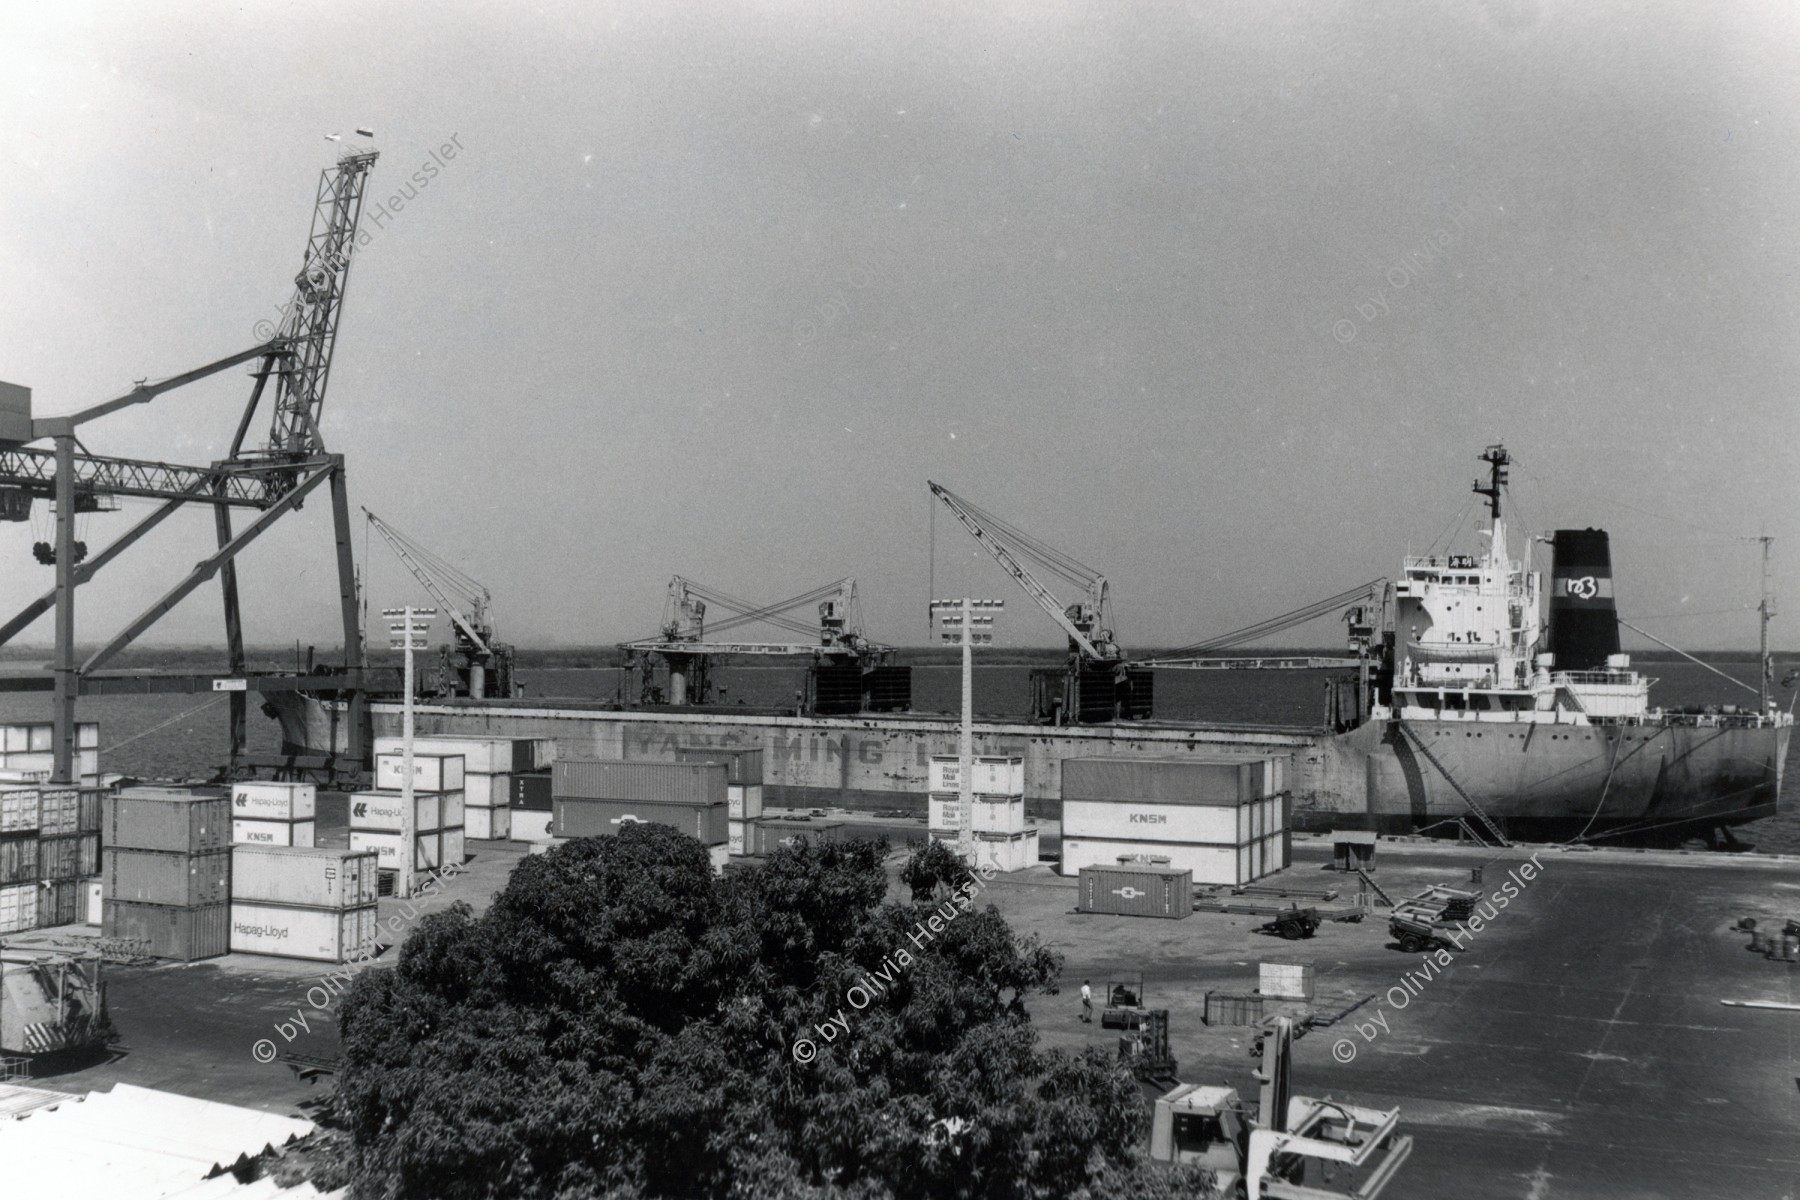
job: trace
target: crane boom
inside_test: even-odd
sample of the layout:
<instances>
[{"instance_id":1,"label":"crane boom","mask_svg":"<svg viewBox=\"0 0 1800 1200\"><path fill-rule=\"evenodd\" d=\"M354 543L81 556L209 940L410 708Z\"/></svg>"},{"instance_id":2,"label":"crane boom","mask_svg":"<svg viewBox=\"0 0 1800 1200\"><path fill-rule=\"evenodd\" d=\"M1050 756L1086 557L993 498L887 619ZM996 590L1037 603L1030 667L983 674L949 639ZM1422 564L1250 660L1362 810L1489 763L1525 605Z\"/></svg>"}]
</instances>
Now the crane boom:
<instances>
[{"instance_id":1,"label":"crane boom","mask_svg":"<svg viewBox=\"0 0 1800 1200\"><path fill-rule=\"evenodd\" d=\"M1091 575L1088 582L1088 613L1084 622L1086 629L1077 624L1069 609L1081 610L1081 605L1066 607L1016 556L1008 539L997 534L967 502L936 483L928 480L930 492L946 505L975 540L1055 623L1067 636L1073 649L1091 659L1113 659L1120 656L1117 647L1109 644L1103 649L1086 632L1098 625L1107 599L1107 583L1103 576Z\"/></svg>"},{"instance_id":2,"label":"crane boom","mask_svg":"<svg viewBox=\"0 0 1800 1200\"><path fill-rule=\"evenodd\" d=\"M400 560L446 613L479 654L491 655L493 651L472 620L448 594L433 572L418 560L410 551L405 539L364 506L367 520L383 537ZM484 606L476 604L477 612Z\"/></svg>"}]
</instances>

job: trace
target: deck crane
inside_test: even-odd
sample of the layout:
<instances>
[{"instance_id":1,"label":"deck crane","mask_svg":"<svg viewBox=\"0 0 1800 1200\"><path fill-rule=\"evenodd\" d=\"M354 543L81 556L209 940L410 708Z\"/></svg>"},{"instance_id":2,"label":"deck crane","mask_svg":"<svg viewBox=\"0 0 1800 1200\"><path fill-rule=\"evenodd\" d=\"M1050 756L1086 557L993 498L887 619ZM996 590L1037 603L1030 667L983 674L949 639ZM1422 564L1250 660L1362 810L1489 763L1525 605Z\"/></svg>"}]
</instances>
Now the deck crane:
<instances>
[{"instance_id":1,"label":"deck crane","mask_svg":"<svg viewBox=\"0 0 1800 1200\"><path fill-rule=\"evenodd\" d=\"M732 655L805 656L813 658L801 709L818 714L901 710L910 706L910 669L892 665L893 648L870 641L861 631L861 616L854 578L846 577L772 604L758 606L677 574L669 583L661 626L656 636L620 644L627 673L639 673L638 700L645 704L705 705L711 702L713 658ZM809 641L721 640L720 634L751 624L766 624ZM816 605L817 623L811 626L790 613ZM659 663L668 669L667 692L655 685L655 668ZM731 614L707 627L706 617L710 605Z\"/></svg>"},{"instance_id":2,"label":"deck crane","mask_svg":"<svg viewBox=\"0 0 1800 1200\"><path fill-rule=\"evenodd\" d=\"M381 535L401 561L451 619L454 642L441 648L446 692L471 698L510 697L513 693L514 646L497 641L489 612L491 594L485 586L406 536L364 507L367 523Z\"/></svg>"},{"instance_id":3,"label":"deck crane","mask_svg":"<svg viewBox=\"0 0 1800 1200\"><path fill-rule=\"evenodd\" d=\"M946 505L975 540L1057 625L1068 638L1069 659L1065 668L1032 672L1033 719L1054 724L1071 724L1120 719L1144 719L1152 714L1151 674L1128 662L1111 629L1109 584L1103 574L938 484L927 481L932 494ZM1027 560L1082 591L1082 598L1066 605L1033 574Z\"/></svg>"}]
</instances>

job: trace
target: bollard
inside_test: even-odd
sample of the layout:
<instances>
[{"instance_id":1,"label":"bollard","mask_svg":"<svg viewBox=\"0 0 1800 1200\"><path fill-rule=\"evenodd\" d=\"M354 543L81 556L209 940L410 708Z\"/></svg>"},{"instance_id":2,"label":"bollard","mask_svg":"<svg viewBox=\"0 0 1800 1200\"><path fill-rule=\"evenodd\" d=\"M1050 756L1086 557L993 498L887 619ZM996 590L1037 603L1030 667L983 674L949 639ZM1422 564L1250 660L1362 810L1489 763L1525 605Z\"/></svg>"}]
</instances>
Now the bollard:
<instances>
[{"instance_id":1,"label":"bollard","mask_svg":"<svg viewBox=\"0 0 1800 1200\"><path fill-rule=\"evenodd\" d=\"M1471 869L1470 879L1470 883L1478 887L1482 884L1483 876L1483 867L1478 866Z\"/></svg>"}]
</instances>

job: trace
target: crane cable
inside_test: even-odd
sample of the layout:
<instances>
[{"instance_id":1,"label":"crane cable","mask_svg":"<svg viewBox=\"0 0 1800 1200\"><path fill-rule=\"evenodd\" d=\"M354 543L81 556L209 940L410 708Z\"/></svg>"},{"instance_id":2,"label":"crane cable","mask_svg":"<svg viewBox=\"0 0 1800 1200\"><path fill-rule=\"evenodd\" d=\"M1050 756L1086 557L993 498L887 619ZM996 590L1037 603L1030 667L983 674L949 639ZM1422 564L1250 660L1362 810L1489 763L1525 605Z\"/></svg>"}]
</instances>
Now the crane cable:
<instances>
[{"instance_id":1,"label":"crane cable","mask_svg":"<svg viewBox=\"0 0 1800 1200\"><path fill-rule=\"evenodd\" d=\"M1384 578L1377 579L1292 611L1216 637L1166 652L1162 657L1183 657L1232 647L1301 625L1377 592L1388 581Z\"/></svg>"}]
</instances>

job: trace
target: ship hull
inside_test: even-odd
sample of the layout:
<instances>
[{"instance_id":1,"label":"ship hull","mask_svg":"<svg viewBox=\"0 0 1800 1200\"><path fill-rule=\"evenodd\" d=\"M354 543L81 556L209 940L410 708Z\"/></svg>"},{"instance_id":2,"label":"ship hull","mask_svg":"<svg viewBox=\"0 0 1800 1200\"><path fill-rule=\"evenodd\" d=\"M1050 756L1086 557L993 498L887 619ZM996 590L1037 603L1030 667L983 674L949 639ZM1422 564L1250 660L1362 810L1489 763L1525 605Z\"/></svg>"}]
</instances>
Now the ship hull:
<instances>
[{"instance_id":1,"label":"ship hull","mask_svg":"<svg viewBox=\"0 0 1800 1200\"><path fill-rule=\"evenodd\" d=\"M1058 728L1019 723L977 722L975 753L1023 757L1028 810L1039 817L1057 818L1062 760L1087 756L1157 757L1210 754L1291 756L1288 781L1296 830L1369 829L1392 834L1442 827L1470 814L1470 800L1513 839L1553 839L1625 831L1642 841L1666 841L1764 818L1776 813L1791 726L1713 727L1672 722L1612 727L1499 722L1375 721L1339 734L1301 729L1157 722ZM419 735L551 737L564 757L669 759L678 746L757 746L765 751L765 796L772 806L829 804L855 809L924 809L929 758L957 753L958 723L949 716L886 715L838 718L616 709L596 703L503 700L415 705ZM343 704L294 696L276 705L288 753L341 753L348 743ZM398 703L378 702L368 706L374 735L398 735L402 718Z\"/></svg>"}]
</instances>

